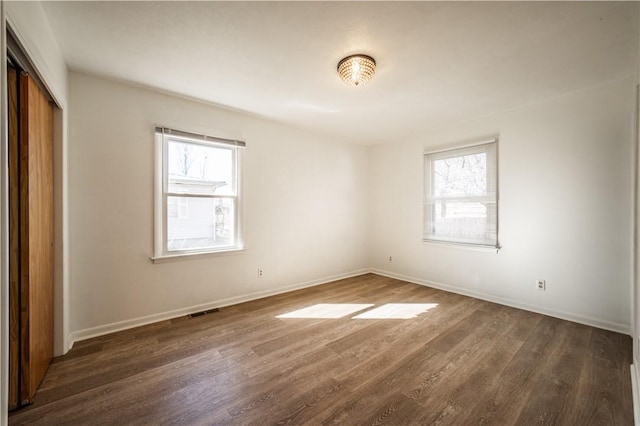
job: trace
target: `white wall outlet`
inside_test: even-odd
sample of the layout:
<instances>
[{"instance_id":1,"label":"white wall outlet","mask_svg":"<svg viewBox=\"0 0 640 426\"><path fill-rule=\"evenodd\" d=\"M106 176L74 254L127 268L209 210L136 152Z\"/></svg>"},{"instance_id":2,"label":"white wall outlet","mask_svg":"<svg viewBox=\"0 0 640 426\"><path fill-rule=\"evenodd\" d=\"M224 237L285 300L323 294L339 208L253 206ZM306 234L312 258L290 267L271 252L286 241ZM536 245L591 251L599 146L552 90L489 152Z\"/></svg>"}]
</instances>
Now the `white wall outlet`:
<instances>
[{"instance_id":1,"label":"white wall outlet","mask_svg":"<svg viewBox=\"0 0 640 426\"><path fill-rule=\"evenodd\" d=\"M263 271L262 269L258 269L257 276L258 278L262 278L263 276Z\"/></svg>"},{"instance_id":2,"label":"white wall outlet","mask_svg":"<svg viewBox=\"0 0 640 426\"><path fill-rule=\"evenodd\" d=\"M536 287L538 290L542 290L542 291L546 290L546 281L542 279L538 279L537 281L536 279Z\"/></svg>"}]
</instances>

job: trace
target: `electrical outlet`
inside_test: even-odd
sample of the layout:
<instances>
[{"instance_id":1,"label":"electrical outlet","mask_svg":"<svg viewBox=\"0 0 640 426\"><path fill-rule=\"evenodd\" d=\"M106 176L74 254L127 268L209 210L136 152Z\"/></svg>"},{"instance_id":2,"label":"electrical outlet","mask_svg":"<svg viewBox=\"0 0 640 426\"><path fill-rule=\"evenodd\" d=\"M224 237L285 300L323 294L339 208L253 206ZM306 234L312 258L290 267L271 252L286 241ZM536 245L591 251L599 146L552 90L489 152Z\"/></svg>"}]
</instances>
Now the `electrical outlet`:
<instances>
[{"instance_id":1,"label":"electrical outlet","mask_svg":"<svg viewBox=\"0 0 640 426\"><path fill-rule=\"evenodd\" d=\"M262 269L258 269L257 276L258 278L262 278L263 276L263 271Z\"/></svg>"},{"instance_id":2,"label":"electrical outlet","mask_svg":"<svg viewBox=\"0 0 640 426\"><path fill-rule=\"evenodd\" d=\"M393 259L392 261L392 256L389 256L388 258L388 262L391 263L392 263Z\"/></svg>"},{"instance_id":3,"label":"electrical outlet","mask_svg":"<svg viewBox=\"0 0 640 426\"><path fill-rule=\"evenodd\" d=\"M538 279L537 281L536 279L536 288L539 290L545 291L546 289L546 281L542 279Z\"/></svg>"}]
</instances>

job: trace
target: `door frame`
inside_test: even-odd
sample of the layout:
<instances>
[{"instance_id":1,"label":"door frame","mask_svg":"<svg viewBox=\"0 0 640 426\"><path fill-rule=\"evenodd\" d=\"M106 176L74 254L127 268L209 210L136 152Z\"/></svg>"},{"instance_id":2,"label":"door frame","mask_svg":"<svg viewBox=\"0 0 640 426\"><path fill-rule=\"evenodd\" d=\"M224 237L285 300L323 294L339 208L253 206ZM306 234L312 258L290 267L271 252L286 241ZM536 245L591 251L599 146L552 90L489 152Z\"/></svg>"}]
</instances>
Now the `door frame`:
<instances>
[{"instance_id":1,"label":"door frame","mask_svg":"<svg viewBox=\"0 0 640 426\"><path fill-rule=\"evenodd\" d=\"M6 67L7 59L6 34L5 3L1 0L0 5L0 59L3 65L0 72L0 111L4 111L0 116L0 222L0 313L0 364L0 394L7 397L0 398L0 426L6 426L8 422L8 379L9 365L8 357L9 349L9 312L8 289L9 285L8 258L9 251L8 242L8 157L7 78Z\"/></svg>"}]
</instances>

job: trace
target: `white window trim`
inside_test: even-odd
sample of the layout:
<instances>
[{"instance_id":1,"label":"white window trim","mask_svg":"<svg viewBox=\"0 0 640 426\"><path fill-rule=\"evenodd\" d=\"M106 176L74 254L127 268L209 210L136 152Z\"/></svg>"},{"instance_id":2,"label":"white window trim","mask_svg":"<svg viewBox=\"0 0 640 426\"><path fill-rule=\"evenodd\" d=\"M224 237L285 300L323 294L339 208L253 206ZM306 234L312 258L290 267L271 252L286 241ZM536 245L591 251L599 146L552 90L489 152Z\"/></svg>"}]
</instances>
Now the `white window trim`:
<instances>
[{"instance_id":1,"label":"white window trim","mask_svg":"<svg viewBox=\"0 0 640 426\"><path fill-rule=\"evenodd\" d=\"M222 145L227 148L231 145L239 149L245 146L244 142L194 134L160 127L156 127L154 143L154 254L150 258L153 263L158 263L183 259L191 259L206 256L239 253L244 252L243 234L242 181L241 177L242 163L242 149L235 150L235 176L237 188L235 198L235 220L236 244L232 246L178 251L168 251L166 246L167 242L165 232L167 220L167 205L165 197L175 195L179 196L185 194L176 194L165 192L167 176L166 151L169 137L173 140L184 140L190 143L198 143L208 146ZM214 197L217 198L227 198L227 196Z\"/></svg>"},{"instance_id":2,"label":"white window trim","mask_svg":"<svg viewBox=\"0 0 640 426\"><path fill-rule=\"evenodd\" d=\"M422 241L426 243L431 243L444 247L473 249L478 250L499 250L502 248L499 241L499 217L500 213L499 204L499 144L497 138L466 144L453 146L441 149L426 151L423 154L423 167L424 171L423 182L424 187L423 196L423 236ZM449 237L440 237L432 235L428 237L425 236L424 223L424 207L432 189L426 186L427 178L426 173L431 173L431 167L425 166L430 156L432 161L438 159L451 157L452 152L457 151L468 150L468 153L472 153L477 146L479 152L484 151L481 146L495 144L495 158L487 158L487 161L495 161L495 176L496 232L495 244L487 244ZM482 196L476 197L460 197L460 201L469 200L481 200ZM434 177L429 177L430 183ZM445 197L450 199L455 197Z\"/></svg>"}]
</instances>

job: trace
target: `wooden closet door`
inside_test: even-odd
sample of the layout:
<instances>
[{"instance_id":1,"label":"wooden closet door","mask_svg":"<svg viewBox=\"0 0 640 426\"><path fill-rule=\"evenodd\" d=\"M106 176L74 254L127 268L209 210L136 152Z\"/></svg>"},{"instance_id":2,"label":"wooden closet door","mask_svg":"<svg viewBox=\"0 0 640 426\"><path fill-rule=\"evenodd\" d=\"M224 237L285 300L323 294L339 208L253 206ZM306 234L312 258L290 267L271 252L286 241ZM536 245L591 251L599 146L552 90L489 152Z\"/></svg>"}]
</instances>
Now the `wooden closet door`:
<instances>
[{"instance_id":1,"label":"wooden closet door","mask_svg":"<svg viewBox=\"0 0 640 426\"><path fill-rule=\"evenodd\" d=\"M49 366L53 353L53 107L34 81L27 74L21 74L20 79L20 230L21 258L20 263L21 285L21 402L31 402Z\"/></svg>"},{"instance_id":2,"label":"wooden closet door","mask_svg":"<svg viewBox=\"0 0 640 426\"><path fill-rule=\"evenodd\" d=\"M20 402L20 341L20 314L21 310L20 297L20 207L19 174L19 105L18 100L19 88L18 71L14 68L8 66L7 71L8 105L8 117L9 123L8 127L9 183L9 391L8 406L10 410L19 406Z\"/></svg>"}]
</instances>

